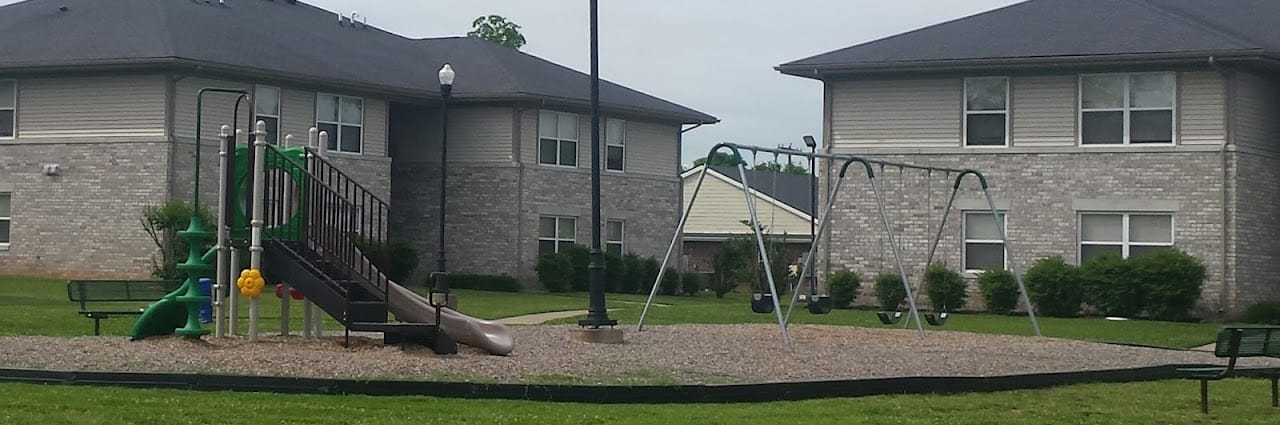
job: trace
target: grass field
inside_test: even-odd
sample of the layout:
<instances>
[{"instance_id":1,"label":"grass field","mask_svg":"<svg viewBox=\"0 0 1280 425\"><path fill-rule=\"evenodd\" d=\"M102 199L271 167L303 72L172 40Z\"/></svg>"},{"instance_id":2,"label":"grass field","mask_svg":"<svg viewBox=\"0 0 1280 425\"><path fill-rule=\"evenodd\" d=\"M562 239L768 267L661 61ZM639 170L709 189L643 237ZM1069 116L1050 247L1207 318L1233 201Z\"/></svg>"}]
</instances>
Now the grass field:
<instances>
[{"instance_id":1,"label":"grass field","mask_svg":"<svg viewBox=\"0 0 1280 425\"><path fill-rule=\"evenodd\" d=\"M704 424L773 424L782 422L810 424L884 423L911 424L1275 424L1280 412L1269 407L1267 381L1235 379L1212 384L1210 415L1199 414L1198 393L1194 381L1170 381L1147 383L1082 385L1050 389L947 396L886 396L793 402L705 405L599 405L489 400L461 400L420 397L318 396L54 386L0 383L0 423L11 424L336 424L659 424L693 423Z\"/></svg>"}]
</instances>

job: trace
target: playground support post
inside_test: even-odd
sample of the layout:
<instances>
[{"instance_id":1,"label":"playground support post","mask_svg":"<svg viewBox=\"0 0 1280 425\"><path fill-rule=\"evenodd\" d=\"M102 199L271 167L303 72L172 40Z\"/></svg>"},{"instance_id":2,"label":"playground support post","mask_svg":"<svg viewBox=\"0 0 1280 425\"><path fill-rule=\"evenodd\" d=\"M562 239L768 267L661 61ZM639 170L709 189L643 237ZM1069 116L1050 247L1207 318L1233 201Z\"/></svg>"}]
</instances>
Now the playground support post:
<instances>
[{"instance_id":1,"label":"playground support post","mask_svg":"<svg viewBox=\"0 0 1280 425\"><path fill-rule=\"evenodd\" d=\"M253 166L253 183L252 194L254 199L250 224L251 228L250 263L250 268L254 270L261 270L262 258L263 202L265 183L265 169L266 125L264 121L258 121L255 128L253 147L255 154ZM258 341L259 297L253 297L250 302L250 342Z\"/></svg>"},{"instance_id":2,"label":"playground support post","mask_svg":"<svg viewBox=\"0 0 1280 425\"><path fill-rule=\"evenodd\" d=\"M234 287L229 288L228 317L228 334L233 336L239 334L240 291ZM230 275L238 277L241 270L241 266L240 251L234 247L229 247L229 259Z\"/></svg>"},{"instance_id":3,"label":"playground support post","mask_svg":"<svg viewBox=\"0 0 1280 425\"><path fill-rule=\"evenodd\" d=\"M919 314L914 295L908 282L907 275L902 258L901 249L893 233L884 204L884 199L878 182L875 176L871 174L870 179L872 188L877 201L878 210L896 261L897 267L900 274L900 279L907 294L907 299L909 306L910 317L915 319L920 337L924 338L924 332L922 323L919 318Z\"/></svg>"},{"instance_id":4,"label":"playground support post","mask_svg":"<svg viewBox=\"0 0 1280 425\"><path fill-rule=\"evenodd\" d=\"M746 176L744 163L738 162L738 169L741 179L753 230L759 253L757 260L761 261L772 298L775 313L781 333L781 340L784 345L790 342L786 324L783 319L782 313L779 302L777 290L763 237L763 231L759 223L755 201Z\"/></svg>"},{"instance_id":5,"label":"playground support post","mask_svg":"<svg viewBox=\"0 0 1280 425\"><path fill-rule=\"evenodd\" d=\"M637 327L638 332L644 330L644 322L652 302L658 291L659 284L664 276L670 258L674 251L676 245L680 240L684 228L691 214L692 208L702 187L704 181L707 174L708 167L704 166L702 171L699 174L699 178L694 191L690 198L689 203L679 222L668 249L661 263L658 276L652 288L641 314Z\"/></svg>"},{"instance_id":6,"label":"playground support post","mask_svg":"<svg viewBox=\"0 0 1280 425\"><path fill-rule=\"evenodd\" d=\"M1019 287L1020 293L1037 337L1043 336L1035 313L1033 304L1031 302L1016 260L1005 228L998 212L996 205L987 185L986 179L979 175L982 185L982 189L991 211L993 219L1000 234L1005 247L1010 268Z\"/></svg>"},{"instance_id":7,"label":"playground support post","mask_svg":"<svg viewBox=\"0 0 1280 425\"><path fill-rule=\"evenodd\" d=\"M811 246L804 265L796 282L792 296L785 316L783 322L788 325L796 302L798 301L800 287L805 280L813 271L819 238L815 236L821 234L829 224L831 220L830 218L839 192L845 180L844 175L841 174L829 196L827 204L824 210L819 217L818 225L814 233L815 237L811 239Z\"/></svg>"},{"instance_id":8,"label":"playground support post","mask_svg":"<svg viewBox=\"0 0 1280 425\"><path fill-rule=\"evenodd\" d=\"M218 213L216 234L217 238L216 247L217 251L215 281L212 290L215 327L215 338L221 338L226 336L226 295L229 285L228 255L229 245L228 219L225 208L218 208ZM220 169L225 171L228 166L228 155L234 155L234 140L230 139L233 134L229 125L222 125L218 136L221 143L219 155ZM224 172L219 179L219 202L225 202L230 183Z\"/></svg>"}]
</instances>

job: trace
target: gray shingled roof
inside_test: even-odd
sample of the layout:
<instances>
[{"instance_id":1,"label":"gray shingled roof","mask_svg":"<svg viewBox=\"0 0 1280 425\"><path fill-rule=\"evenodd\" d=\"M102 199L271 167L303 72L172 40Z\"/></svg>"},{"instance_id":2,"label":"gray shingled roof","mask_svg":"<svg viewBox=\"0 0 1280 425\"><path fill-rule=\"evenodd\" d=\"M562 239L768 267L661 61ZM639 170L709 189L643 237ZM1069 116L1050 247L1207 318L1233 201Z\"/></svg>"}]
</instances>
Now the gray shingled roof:
<instances>
[{"instance_id":1,"label":"gray shingled roof","mask_svg":"<svg viewBox=\"0 0 1280 425\"><path fill-rule=\"evenodd\" d=\"M811 178L807 175L800 175L767 171L758 171L747 169L746 177L752 189L772 198L806 214L813 215L813 211L811 191ZM735 182L741 183L741 177L737 168L729 166L711 166L711 169L731 179Z\"/></svg>"},{"instance_id":2,"label":"gray shingled roof","mask_svg":"<svg viewBox=\"0 0 1280 425\"><path fill-rule=\"evenodd\" d=\"M1180 59L1202 61L1208 56L1280 59L1280 31L1276 30L1276 17L1280 15L1280 0L1030 0L1022 3L780 65L777 70L790 74L811 77L826 72L850 72L882 70L934 69L951 66L994 67L1015 64L1059 65L1071 61Z\"/></svg>"},{"instance_id":3,"label":"gray shingled roof","mask_svg":"<svg viewBox=\"0 0 1280 425\"><path fill-rule=\"evenodd\" d=\"M295 5L283 0L228 0L226 5L198 0L29 0L0 8L0 71L43 70L105 67L199 66L206 70L297 80L315 84L338 85L417 98L439 98L437 71L446 62L451 62L459 74L454 93L459 100L536 100L582 106L589 101L588 75L484 40L460 38L414 39L348 22L340 24L336 13L299 2ZM601 101L606 109L686 123L709 123L717 121L711 116L610 82L602 82Z\"/></svg>"}]
</instances>

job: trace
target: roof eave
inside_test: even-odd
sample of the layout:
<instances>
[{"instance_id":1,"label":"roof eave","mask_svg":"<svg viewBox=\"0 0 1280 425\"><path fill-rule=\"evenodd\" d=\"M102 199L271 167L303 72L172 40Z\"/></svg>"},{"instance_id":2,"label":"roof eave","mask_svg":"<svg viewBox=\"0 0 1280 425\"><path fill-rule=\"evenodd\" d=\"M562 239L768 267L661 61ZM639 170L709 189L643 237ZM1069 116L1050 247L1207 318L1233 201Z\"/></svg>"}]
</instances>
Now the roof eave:
<instances>
[{"instance_id":1,"label":"roof eave","mask_svg":"<svg viewBox=\"0 0 1280 425\"><path fill-rule=\"evenodd\" d=\"M1139 65L1151 65L1203 63L1220 60L1227 61L1276 60L1261 49L1163 53L1144 53L1097 55L990 58L840 64L786 64L775 67L778 72L789 75L820 80L834 76L869 75L908 72L954 72L998 69L1005 70L1030 70L1052 68L1064 66L1096 66L1114 64Z\"/></svg>"},{"instance_id":2,"label":"roof eave","mask_svg":"<svg viewBox=\"0 0 1280 425\"><path fill-rule=\"evenodd\" d=\"M590 108L590 101L531 93L512 93L470 94L463 92L455 92L450 100L462 103L522 102L533 103L548 106L579 108ZM611 112L634 115L661 121L676 122L683 124L714 124L720 122L718 118L700 112L682 113L647 108L643 108L607 103L601 103L602 109Z\"/></svg>"}]
</instances>

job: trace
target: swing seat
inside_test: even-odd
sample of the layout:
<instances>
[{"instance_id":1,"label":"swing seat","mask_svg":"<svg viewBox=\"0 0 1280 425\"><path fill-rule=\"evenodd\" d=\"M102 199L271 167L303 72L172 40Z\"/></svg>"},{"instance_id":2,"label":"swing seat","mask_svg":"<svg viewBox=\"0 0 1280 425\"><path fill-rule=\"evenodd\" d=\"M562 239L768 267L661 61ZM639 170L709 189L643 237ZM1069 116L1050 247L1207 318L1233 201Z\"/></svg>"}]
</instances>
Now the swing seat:
<instances>
[{"instance_id":1,"label":"swing seat","mask_svg":"<svg viewBox=\"0 0 1280 425\"><path fill-rule=\"evenodd\" d=\"M767 314L774 312L773 298L771 294L765 294L757 293L752 295L751 308L754 313Z\"/></svg>"},{"instance_id":2,"label":"swing seat","mask_svg":"<svg viewBox=\"0 0 1280 425\"><path fill-rule=\"evenodd\" d=\"M889 315L889 313L881 311L882 312L877 312L877 316L882 323L887 325L891 325L899 323L903 317L903 313L900 311L893 312L892 316Z\"/></svg>"},{"instance_id":3,"label":"swing seat","mask_svg":"<svg viewBox=\"0 0 1280 425\"><path fill-rule=\"evenodd\" d=\"M807 305L807 308L810 313L820 315L829 314L833 308L833 304L829 296L811 296Z\"/></svg>"},{"instance_id":4,"label":"swing seat","mask_svg":"<svg viewBox=\"0 0 1280 425\"><path fill-rule=\"evenodd\" d=\"M949 313L944 312L935 316L933 313L926 313L925 318L926 322L932 326L941 326L945 325L949 317Z\"/></svg>"}]
</instances>

